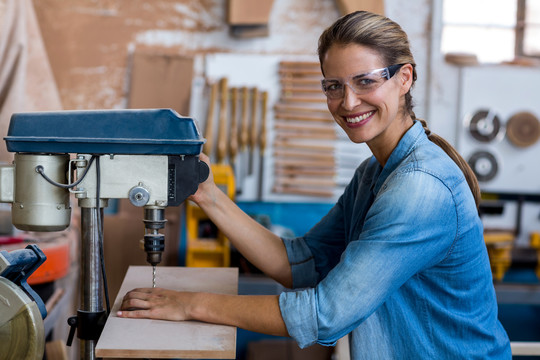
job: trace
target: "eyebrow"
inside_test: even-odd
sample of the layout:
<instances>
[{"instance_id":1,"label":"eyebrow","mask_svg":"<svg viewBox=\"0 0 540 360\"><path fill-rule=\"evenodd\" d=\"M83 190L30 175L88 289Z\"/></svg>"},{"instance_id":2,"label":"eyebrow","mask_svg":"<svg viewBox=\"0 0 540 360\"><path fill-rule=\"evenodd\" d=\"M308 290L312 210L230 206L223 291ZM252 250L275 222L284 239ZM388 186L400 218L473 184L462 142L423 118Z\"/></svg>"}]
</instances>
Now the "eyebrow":
<instances>
[{"instance_id":1,"label":"eyebrow","mask_svg":"<svg viewBox=\"0 0 540 360\"><path fill-rule=\"evenodd\" d=\"M362 77L369 75L374 71L376 70L374 70L372 71L363 73L351 76L351 78L355 78Z\"/></svg>"},{"instance_id":2,"label":"eyebrow","mask_svg":"<svg viewBox=\"0 0 540 360\"><path fill-rule=\"evenodd\" d=\"M376 71L384 70L386 68L378 68L370 71L349 76L348 78L354 78L363 77L371 74ZM328 81L340 81L343 79L335 78L331 78L327 79L324 80Z\"/></svg>"}]
</instances>

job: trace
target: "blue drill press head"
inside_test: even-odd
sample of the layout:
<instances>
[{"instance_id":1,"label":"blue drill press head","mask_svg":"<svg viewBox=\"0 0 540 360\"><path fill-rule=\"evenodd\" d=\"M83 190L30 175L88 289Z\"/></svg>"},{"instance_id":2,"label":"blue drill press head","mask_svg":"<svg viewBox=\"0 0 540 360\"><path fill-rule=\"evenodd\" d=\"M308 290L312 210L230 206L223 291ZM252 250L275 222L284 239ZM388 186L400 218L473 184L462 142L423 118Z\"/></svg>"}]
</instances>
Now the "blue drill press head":
<instances>
[{"instance_id":1,"label":"blue drill press head","mask_svg":"<svg viewBox=\"0 0 540 360\"><path fill-rule=\"evenodd\" d=\"M199 155L205 142L200 134L196 121L191 118L181 116L171 109L144 109L140 110L108 110L41 112L17 113L12 115L7 135L5 139L8 151L22 153L32 153L59 154L72 153L95 154L128 154L151 155Z\"/></svg>"}]
</instances>

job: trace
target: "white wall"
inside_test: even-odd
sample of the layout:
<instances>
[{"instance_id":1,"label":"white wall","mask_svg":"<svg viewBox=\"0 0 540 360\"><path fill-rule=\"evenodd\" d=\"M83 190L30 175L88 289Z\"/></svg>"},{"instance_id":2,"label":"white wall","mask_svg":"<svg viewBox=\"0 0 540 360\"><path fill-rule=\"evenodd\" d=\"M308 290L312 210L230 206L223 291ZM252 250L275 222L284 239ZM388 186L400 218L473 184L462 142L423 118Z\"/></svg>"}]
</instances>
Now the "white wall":
<instances>
[{"instance_id":1,"label":"white wall","mask_svg":"<svg viewBox=\"0 0 540 360\"><path fill-rule=\"evenodd\" d=\"M496 112L504 124L510 116L520 111L528 111L540 117L540 97L539 93L540 67L524 67L512 65L480 65L461 68L445 62L444 55L439 52L442 29L442 0L434 0L431 37L430 70L431 77L427 87L427 115L433 131L441 135L451 142L465 158L474 150L488 150L497 156L499 164L499 173L491 182L479 183L483 191L516 194L523 193L540 195L540 170L537 165L540 158L540 143L536 144L524 149L513 146L505 137L485 145L473 140L466 127L467 116L481 108L487 108ZM540 232L540 203L526 202L522 208L521 233L516 242L521 246L528 245L530 232ZM499 216L488 216L484 218L484 227L512 230L516 227L517 205L515 201L506 202L503 214Z\"/></svg>"}]
</instances>

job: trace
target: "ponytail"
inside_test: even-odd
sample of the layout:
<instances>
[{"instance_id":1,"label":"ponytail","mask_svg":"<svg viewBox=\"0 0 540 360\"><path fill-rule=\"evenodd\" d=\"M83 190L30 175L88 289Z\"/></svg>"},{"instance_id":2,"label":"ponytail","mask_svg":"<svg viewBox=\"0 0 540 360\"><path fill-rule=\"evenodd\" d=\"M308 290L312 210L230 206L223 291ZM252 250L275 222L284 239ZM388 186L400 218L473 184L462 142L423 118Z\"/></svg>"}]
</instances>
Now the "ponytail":
<instances>
[{"instance_id":1,"label":"ponytail","mask_svg":"<svg viewBox=\"0 0 540 360\"><path fill-rule=\"evenodd\" d=\"M429 140L437 145L444 150L447 155L453 160L462 171L474 197L477 208L478 209L481 198L481 194L479 185L476 177L469 165L457 151L453 146L448 143L445 139L436 134L432 133L429 129L425 120L421 119L416 119L421 123ZM412 115L414 120L415 118L414 113L410 115Z\"/></svg>"}]
</instances>

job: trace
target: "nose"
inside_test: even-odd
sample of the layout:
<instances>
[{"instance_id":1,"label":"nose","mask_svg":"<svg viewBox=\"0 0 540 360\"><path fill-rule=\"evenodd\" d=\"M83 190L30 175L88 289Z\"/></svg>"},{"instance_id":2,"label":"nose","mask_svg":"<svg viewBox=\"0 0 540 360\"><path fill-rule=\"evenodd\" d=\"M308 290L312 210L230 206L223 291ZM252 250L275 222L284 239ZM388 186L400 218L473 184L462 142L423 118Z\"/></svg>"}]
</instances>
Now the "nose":
<instances>
[{"instance_id":1,"label":"nose","mask_svg":"<svg viewBox=\"0 0 540 360\"><path fill-rule=\"evenodd\" d=\"M342 103L342 107L346 110L351 110L355 107L361 103L361 101L358 96L348 84L345 84L344 89L344 93Z\"/></svg>"}]
</instances>

